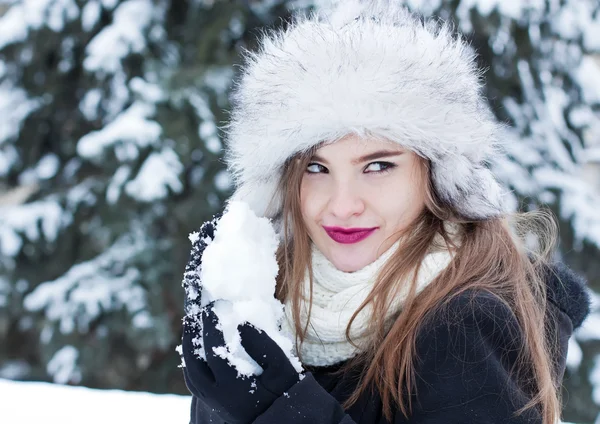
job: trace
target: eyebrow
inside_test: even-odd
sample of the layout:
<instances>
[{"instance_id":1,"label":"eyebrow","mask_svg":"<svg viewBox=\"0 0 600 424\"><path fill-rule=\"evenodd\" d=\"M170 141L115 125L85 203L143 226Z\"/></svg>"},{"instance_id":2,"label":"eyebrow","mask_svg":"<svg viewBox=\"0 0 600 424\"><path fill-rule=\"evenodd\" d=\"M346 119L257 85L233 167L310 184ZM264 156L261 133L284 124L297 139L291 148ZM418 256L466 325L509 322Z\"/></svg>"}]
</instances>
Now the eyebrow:
<instances>
[{"instance_id":1,"label":"eyebrow","mask_svg":"<svg viewBox=\"0 0 600 424\"><path fill-rule=\"evenodd\" d=\"M364 162L371 161L377 159L396 156L402 155L405 152L401 151L376 151L352 160L352 164L359 164ZM312 156L312 160L319 161L319 162L328 163L325 159L316 154Z\"/></svg>"}]
</instances>

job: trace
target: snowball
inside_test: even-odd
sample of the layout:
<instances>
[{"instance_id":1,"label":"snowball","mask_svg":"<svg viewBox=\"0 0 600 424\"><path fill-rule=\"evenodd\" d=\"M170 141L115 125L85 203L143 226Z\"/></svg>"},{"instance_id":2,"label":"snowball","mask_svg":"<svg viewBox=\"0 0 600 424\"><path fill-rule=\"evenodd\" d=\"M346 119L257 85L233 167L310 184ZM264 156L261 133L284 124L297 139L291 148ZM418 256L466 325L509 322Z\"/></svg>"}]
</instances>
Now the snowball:
<instances>
[{"instance_id":1,"label":"snowball","mask_svg":"<svg viewBox=\"0 0 600 424\"><path fill-rule=\"evenodd\" d=\"M210 293L213 299L224 299L235 301L273 297L275 290L275 281L278 271L278 267L275 255L278 243L277 235L267 218L258 218L245 203L237 202L232 202L227 211L220 220L216 229L214 239L204 252L202 262L201 278L204 289Z\"/></svg>"},{"instance_id":2,"label":"snowball","mask_svg":"<svg viewBox=\"0 0 600 424\"><path fill-rule=\"evenodd\" d=\"M278 273L276 255L279 239L270 221L266 218L258 218L245 202L232 201L219 221L215 231L214 238L208 245L203 254L200 275L202 290L201 297L203 306L214 300L214 311L219 320L218 327L223 333L226 345L214 348L215 353L228 361L238 372L238 376L260 375L263 370L242 348L238 325L249 323L261 331L265 331L284 352L298 373L302 373L302 365L293 352L293 342L278 328L284 317L283 304L275 298L276 277ZM204 353L201 345L197 352L202 358Z\"/></svg>"}]
</instances>

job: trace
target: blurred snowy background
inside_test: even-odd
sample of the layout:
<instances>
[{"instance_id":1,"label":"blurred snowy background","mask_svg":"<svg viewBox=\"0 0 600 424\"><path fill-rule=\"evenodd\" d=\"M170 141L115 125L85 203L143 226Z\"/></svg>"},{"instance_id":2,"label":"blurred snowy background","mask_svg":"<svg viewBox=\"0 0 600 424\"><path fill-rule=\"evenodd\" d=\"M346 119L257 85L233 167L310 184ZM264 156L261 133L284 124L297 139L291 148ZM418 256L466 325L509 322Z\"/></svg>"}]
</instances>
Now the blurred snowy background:
<instances>
[{"instance_id":1,"label":"blurred snowy background","mask_svg":"<svg viewBox=\"0 0 600 424\"><path fill-rule=\"evenodd\" d=\"M0 380L2 403L15 406L0 416L2 423L39 422L31 409L39 399L50 399L43 422L80 422L48 412L67 404L140 409L174 411L164 419L154 412L155 422L187 422L189 398L71 388L64 385L143 392L186 394L174 348L178 342L182 307L181 275L190 250L187 235L217 211L230 192L230 182L221 161L222 146L217 127L227 120L228 94L242 47L253 48L261 26L283 26L291 10L317 7L325 0L0 0ZM487 71L487 94L498 119L511 125L508 159L490 165L514 193L513 208L533 209L546 204L559 216L561 224L560 258L588 278L592 287L600 294L600 3L596 0L406 0L411 9L455 22L458 29L469 37ZM600 295L594 302L594 314L570 345L569 364L564 386L565 420L578 423L600 423ZM109 422L133 422L124 415ZM13 381L45 381L49 384Z\"/></svg>"}]
</instances>

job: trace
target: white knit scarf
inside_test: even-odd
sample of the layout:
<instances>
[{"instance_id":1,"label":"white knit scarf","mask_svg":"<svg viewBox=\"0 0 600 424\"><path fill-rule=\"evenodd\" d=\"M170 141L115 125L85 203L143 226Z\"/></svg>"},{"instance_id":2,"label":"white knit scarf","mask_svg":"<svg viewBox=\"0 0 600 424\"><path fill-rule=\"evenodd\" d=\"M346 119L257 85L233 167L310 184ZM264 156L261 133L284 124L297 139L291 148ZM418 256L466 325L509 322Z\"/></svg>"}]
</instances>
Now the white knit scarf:
<instances>
[{"instance_id":1,"label":"white knit scarf","mask_svg":"<svg viewBox=\"0 0 600 424\"><path fill-rule=\"evenodd\" d=\"M360 347L358 349L346 340L346 329L351 317L369 294L382 267L399 246L399 240L374 262L357 271L349 273L339 270L312 244L313 300L310 321L305 339L301 347L302 360L305 365L318 366L331 365L348 359L358 354L361 346L369 337L364 334L371 316L372 306L368 305L356 317L350 330L351 340ZM450 262L452 258L451 253L446 250L427 254L421 264L417 279L417 293L421 292ZM386 316L388 324L397 316L408 293L410 284L401 284L398 292L391 304ZM291 303L289 299L285 304L285 318L282 325L282 330L290 335L295 341L295 328L293 324ZM301 306L301 322L304 327L308 310L309 290L308 272L302 287L304 302Z\"/></svg>"}]
</instances>

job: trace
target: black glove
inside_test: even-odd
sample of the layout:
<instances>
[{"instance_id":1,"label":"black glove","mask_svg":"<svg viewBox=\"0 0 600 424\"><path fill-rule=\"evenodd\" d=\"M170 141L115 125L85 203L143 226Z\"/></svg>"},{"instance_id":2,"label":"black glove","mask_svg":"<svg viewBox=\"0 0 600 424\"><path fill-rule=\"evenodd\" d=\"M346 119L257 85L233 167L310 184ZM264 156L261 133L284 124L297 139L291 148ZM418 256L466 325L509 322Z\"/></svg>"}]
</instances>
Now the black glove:
<instances>
[{"instance_id":1,"label":"black glove","mask_svg":"<svg viewBox=\"0 0 600 424\"><path fill-rule=\"evenodd\" d=\"M251 423L275 401L299 381L300 377L282 350L267 334L248 324L237 326L240 332L242 345L248 353L264 370L260 376L238 377L237 370L224 359L214 353L213 347L224 346L223 333L215 327L218 320L210 303L201 313L203 328L203 344L206 354L206 362L195 355L192 340L199 336L199 327L192 316L184 321L182 347L185 363L184 373L186 384L191 393L215 412L223 420L229 423Z\"/></svg>"},{"instance_id":2,"label":"black glove","mask_svg":"<svg viewBox=\"0 0 600 424\"><path fill-rule=\"evenodd\" d=\"M218 213L213 219L204 223L199 230L199 237L193 244L189 259L186 265L182 285L185 291L184 309L186 314L192 314L200 309L201 305L201 290L200 269L202 262L202 256L207 246L214 238L215 228L223 213Z\"/></svg>"}]
</instances>

